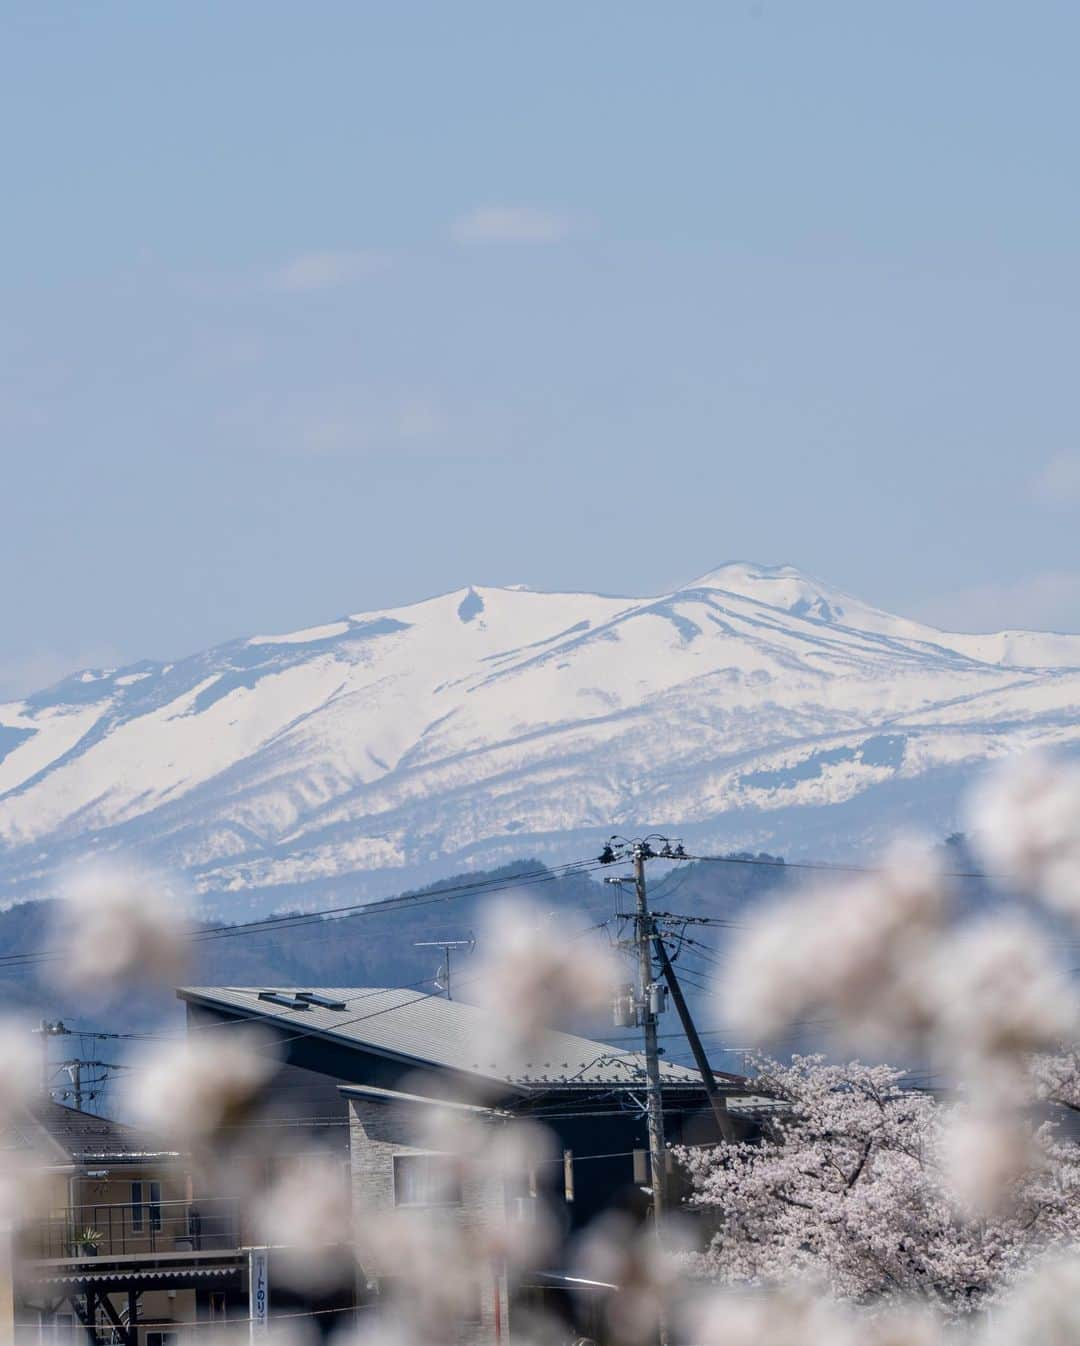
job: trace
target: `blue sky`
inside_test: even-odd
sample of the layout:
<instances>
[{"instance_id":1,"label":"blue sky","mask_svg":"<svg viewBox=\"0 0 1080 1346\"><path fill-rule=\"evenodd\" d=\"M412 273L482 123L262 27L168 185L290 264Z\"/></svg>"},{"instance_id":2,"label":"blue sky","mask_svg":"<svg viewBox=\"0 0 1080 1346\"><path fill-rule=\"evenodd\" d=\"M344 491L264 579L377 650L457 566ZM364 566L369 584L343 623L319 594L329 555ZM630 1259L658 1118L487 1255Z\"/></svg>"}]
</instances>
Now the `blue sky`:
<instances>
[{"instance_id":1,"label":"blue sky","mask_svg":"<svg viewBox=\"0 0 1080 1346\"><path fill-rule=\"evenodd\" d=\"M722 3L331 3L8 3L0 9L5 246L0 252L0 441L2 452L0 695L48 682L77 664L173 656L246 632L293 627L474 582L654 593L734 557L790 562L883 606L965 629L1016 624L1080 630L1078 350L1077 6L1064 3Z\"/></svg>"}]
</instances>

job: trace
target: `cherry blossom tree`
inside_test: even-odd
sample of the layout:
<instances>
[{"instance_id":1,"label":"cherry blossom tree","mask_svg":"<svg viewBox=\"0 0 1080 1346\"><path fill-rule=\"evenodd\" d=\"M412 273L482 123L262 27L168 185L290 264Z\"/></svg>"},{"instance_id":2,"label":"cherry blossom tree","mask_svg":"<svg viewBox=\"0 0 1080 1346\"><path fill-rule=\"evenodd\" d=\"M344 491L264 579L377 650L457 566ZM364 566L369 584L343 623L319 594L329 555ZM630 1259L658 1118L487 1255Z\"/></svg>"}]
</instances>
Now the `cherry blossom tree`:
<instances>
[{"instance_id":1,"label":"cherry blossom tree","mask_svg":"<svg viewBox=\"0 0 1080 1346\"><path fill-rule=\"evenodd\" d=\"M797 1057L788 1065L762 1058L755 1088L775 1102L761 1142L679 1151L694 1186L693 1203L711 1216L716 1230L697 1270L726 1284L779 1282L802 1274L828 1286L837 1297L861 1303L888 1297L923 1300L955 1315L977 1307L1009 1281L1040 1252L1080 1240L1080 1148L1056 1139L1052 1126L1032 1127L1029 1137L1035 1162L1017 1170L1007 1210L993 1218L973 1219L959 1207L942 1176L943 1150L952 1125L966 1105L940 1105L927 1093L904 1087L904 1073L888 1066L828 1065L822 1057Z\"/></svg>"},{"instance_id":2,"label":"cherry blossom tree","mask_svg":"<svg viewBox=\"0 0 1080 1346\"><path fill-rule=\"evenodd\" d=\"M1035 1057L1032 1064L1032 1074L1036 1097L1043 1101L1080 1114L1080 1050L1070 1046L1055 1054L1041 1054Z\"/></svg>"}]
</instances>

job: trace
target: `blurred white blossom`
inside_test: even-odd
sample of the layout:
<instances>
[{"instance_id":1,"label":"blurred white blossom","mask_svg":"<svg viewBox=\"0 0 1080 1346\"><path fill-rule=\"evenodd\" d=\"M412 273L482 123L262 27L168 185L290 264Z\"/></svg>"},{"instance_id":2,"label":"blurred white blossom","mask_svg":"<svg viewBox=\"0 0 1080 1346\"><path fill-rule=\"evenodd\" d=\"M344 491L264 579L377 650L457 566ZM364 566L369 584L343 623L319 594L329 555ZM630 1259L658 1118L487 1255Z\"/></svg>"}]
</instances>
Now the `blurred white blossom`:
<instances>
[{"instance_id":1,"label":"blurred white blossom","mask_svg":"<svg viewBox=\"0 0 1080 1346\"><path fill-rule=\"evenodd\" d=\"M997 1109L972 1107L955 1108L951 1111L942 1130L941 1156L948 1189L962 1212L978 1217L994 1216L1010 1209L1019 1198L1019 1186L1041 1159L1028 1119L1006 1099L1001 1099Z\"/></svg>"},{"instance_id":2,"label":"blurred white blossom","mask_svg":"<svg viewBox=\"0 0 1080 1346\"><path fill-rule=\"evenodd\" d=\"M49 1175L35 1162L36 1156L11 1149L0 1149L0 1226L9 1222L16 1222L29 1210L34 1210L42 1200L47 1200Z\"/></svg>"},{"instance_id":3,"label":"blurred white blossom","mask_svg":"<svg viewBox=\"0 0 1080 1346\"><path fill-rule=\"evenodd\" d=\"M177 887L161 875L129 862L94 858L69 871L63 884L53 933L58 957L53 965L53 981L96 992L116 991L118 982L129 981L152 984L173 982L183 974L189 950L189 931L184 901Z\"/></svg>"},{"instance_id":4,"label":"blurred white blossom","mask_svg":"<svg viewBox=\"0 0 1080 1346\"><path fill-rule=\"evenodd\" d=\"M6 1124L14 1114L41 1092L43 1061L42 1053L44 1044L33 1036L29 1025L15 1019L1 1019L0 1024L0 1118L0 1125Z\"/></svg>"},{"instance_id":5,"label":"blurred white blossom","mask_svg":"<svg viewBox=\"0 0 1080 1346\"><path fill-rule=\"evenodd\" d=\"M674 1306L682 1277L682 1256L692 1248L692 1235L676 1217L665 1220L663 1244L657 1237L652 1225L641 1226L626 1214L612 1212L596 1218L577 1240L573 1260L573 1274L581 1279L615 1287L606 1297L605 1314L608 1328L616 1341L639 1344L655 1339L658 1327Z\"/></svg>"},{"instance_id":6,"label":"blurred white blossom","mask_svg":"<svg viewBox=\"0 0 1080 1346\"><path fill-rule=\"evenodd\" d=\"M511 1269L535 1266L554 1249L559 1232L545 1195L562 1173L561 1160L552 1131L536 1123L493 1111L432 1104L418 1108L412 1136L418 1149L434 1152L447 1162L458 1181L486 1194L487 1216L470 1234L472 1253L484 1262L493 1259L507 1262Z\"/></svg>"},{"instance_id":7,"label":"blurred white blossom","mask_svg":"<svg viewBox=\"0 0 1080 1346\"><path fill-rule=\"evenodd\" d=\"M224 1130L244 1119L279 1065L272 1039L252 1028L227 1025L190 1034L186 1041L156 1048L136 1063L128 1083L128 1104L135 1119L153 1133L172 1137L184 1144L196 1144L221 1138Z\"/></svg>"},{"instance_id":8,"label":"blurred white blossom","mask_svg":"<svg viewBox=\"0 0 1080 1346\"><path fill-rule=\"evenodd\" d=\"M1042 753L1035 752L1007 761L991 772L971 794L966 816L972 848L987 870L1022 891L1037 896L1076 919L1080 919L1080 767Z\"/></svg>"},{"instance_id":9,"label":"blurred white blossom","mask_svg":"<svg viewBox=\"0 0 1080 1346\"><path fill-rule=\"evenodd\" d=\"M494 1041L477 1043L478 1050L497 1050L499 1060L522 1054L542 1040L545 1029L572 1026L583 1017L609 1012L621 969L609 945L599 938L568 934L565 920L551 921L540 908L521 899L498 904L489 916L479 945L485 951L477 975L479 1003L488 1011L484 1030Z\"/></svg>"},{"instance_id":10,"label":"blurred white blossom","mask_svg":"<svg viewBox=\"0 0 1080 1346\"><path fill-rule=\"evenodd\" d=\"M992 1316L985 1337L986 1346L1073 1346L1080 1341L1080 1258L1075 1255L1048 1258L1023 1277Z\"/></svg>"},{"instance_id":11,"label":"blurred white blossom","mask_svg":"<svg viewBox=\"0 0 1080 1346\"><path fill-rule=\"evenodd\" d=\"M1046 936L1029 920L1018 913L984 917L963 927L941 942L924 972L934 984L939 1048L961 1071L971 1086L977 1089L984 1080L996 1093L1011 1083L1015 1094L1030 1053L1046 1050L1076 1031L1077 1001L1070 979Z\"/></svg>"},{"instance_id":12,"label":"blurred white blossom","mask_svg":"<svg viewBox=\"0 0 1080 1346\"><path fill-rule=\"evenodd\" d=\"M855 1334L851 1316L824 1294L810 1287L796 1285L774 1290L719 1291L698 1302L689 1314L691 1339L702 1346L862 1346Z\"/></svg>"},{"instance_id":13,"label":"blurred white blossom","mask_svg":"<svg viewBox=\"0 0 1080 1346\"><path fill-rule=\"evenodd\" d=\"M343 1326L331 1336L332 1346L430 1346L425 1342L418 1340L413 1325L406 1319L389 1312L383 1312L373 1315L369 1312L361 1315L359 1326Z\"/></svg>"},{"instance_id":14,"label":"blurred white blossom","mask_svg":"<svg viewBox=\"0 0 1080 1346\"><path fill-rule=\"evenodd\" d=\"M379 1310L397 1320L400 1330L420 1342L443 1339L452 1326L471 1316L481 1295L492 1285L492 1264L483 1256L474 1227L463 1224L456 1210L396 1208L357 1214L356 1227L357 1252L365 1274L379 1286L386 1299Z\"/></svg>"},{"instance_id":15,"label":"blurred white blossom","mask_svg":"<svg viewBox=\"0 0 1080 1346\"><path fill-rule=\"evenodd\" d=\"M268 1189L256 1198L252 1218L259 1242L276 1246L274 1257L274 1279L301 1291L324 1292L352 1281L355 1266L351 1253L352 1231L352 1206L347 1166L331 1156L294 1156Z\"/></svg>"},{"instance_id":16,"label":"blurred white blossom","mask_svg":"<svg viewBox=\"0 0 1080 1346\"><path fill-rule=\"evenodd\" d=\"M897 1307L855 1316L855 1330L858 1346L942 1346L946 1338L945 1327L940 1317L921 1304L902 1304Z\"/></svg>"},{"instance_id":17,"label":"blurred white blossom","mask_svg":"<svg viewBox=\"0 0 1080 1346\"><path fill-rule=\"evenodd\" d=\"M949 888L938 857L929 847L915 841L902 841L888 850L881 871L795 893L750 919L745 930L733 940L728 969L720 984L720 1019L734 1032L760 1042L772 1039L797 1022L815 1013L833 1018L837 1035L845 1041L883 1045L923 1032L929 1023L923 971L948 910Z\"/></svg>"},{"instance_id":18,"label":"blurred white blossom","mask_svg":"<svg viewBox=\"0 0 1080 1346\"><path fill-rule=\"evenodd\" d=\"M431 1104L418 1108L413 1134L416 1146L450 1155L504 1182L527 1180L539 1170L556 1160L557 1148L553 1132L537 1123L492 1111Z\"/></svg>"}]
</instances>

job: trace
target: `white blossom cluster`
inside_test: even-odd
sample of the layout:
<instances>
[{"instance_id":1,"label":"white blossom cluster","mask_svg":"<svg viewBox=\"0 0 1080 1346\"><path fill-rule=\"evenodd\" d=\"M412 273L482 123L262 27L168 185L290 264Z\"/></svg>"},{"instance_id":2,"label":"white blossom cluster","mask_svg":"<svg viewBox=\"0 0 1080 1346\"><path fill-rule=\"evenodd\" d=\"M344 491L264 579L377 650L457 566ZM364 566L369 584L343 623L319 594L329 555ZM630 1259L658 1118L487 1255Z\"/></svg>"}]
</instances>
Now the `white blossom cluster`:
<instances>
[{"instance_id":1,"label":"white blossom cluster","mask_svg":"<svg viewBox=\"0 0 1080 1346\"><path fill-rule=\"evenodd\" d=\"M973 790L968 803L967 822L973 847L988 872L1013 889L1038 898L1075 921L1080 921L1080 767L1047 754L1035 752L1005 762Z\"/></svg>"},{"instance_id":2,"label":"white blossom cluster","mask_svg":"<svg viewBox=\"0 0 1080 1346\"><path fill-rule=\"evenodd\" d=\"M522 897L495 904L485 923L480 942L481 954L476 976L477 1000L487 1011L484 1033L490 1034L474 1044L480 1060L525 1061L547 1030L579 1022L584 1017L609 1013L619 973L618 963L608 944L586 932L581 937L567 936L564 921L554 921L540 908Z\"/></svg>"},{"instance_id":3,"label":"white blossom cluster","mask_svg":"<svg viewBox=\"0 0 1080 1346\"><path fill-rule=\"evenodd\" d=\"M188 925L185 900L175 884L157 873L129 862L96 857L67 873L52 937L55 945L54 980L104 998L124 983L169 984L181 977L188 959Z\"/></svg>"},{"instance_id":4,"label":"white blossom cluster","mask_svg":"<svg viewBox=\"0 0 1080 1346\"><path fill-rule=\"evenodd\" d=\"M891 847L879 872L799 892L763 910L734 943L729 967L721 983L720 1018L736 1034L766 1041L803 1019L818 1017L834 1020L839 1034L876 1047L924 1031L933 1009L927 1004L925 970L934 959L948 911L949 891L939 858L930 847L908 839Z\"/></svg>"},{"instance_id":5,"label":"white blossom cluster","mask_svg":"<svg viewBox=\"0 0 1080 1346\"><path fill-rule=\"evenodd\" d=\"M43 1064L40 1049L36 1050L27 1024L17 1019L1 1019L0 1024L0 1139L9 1136L21 1112L35 1096L39 1088ZM0 1227L15 1217L31 1199L37 1185L34 1172L23 1160L15 1146L0 1143Z\"/></svg>"},{"instance_id":6,"label":"white blossom cluster","mask_svg":"<svg viewBox=\"0 0 1080 1346\"><path fill-rule=\"evenodd\" d=\"M229 1130L244 1121L278 1066L277 1052L272 1039L252 1027L217 1024L180 1042L146 1051L134 1069L126 1101L135 1119L152 1134L173 1139L182 1146L197 1149L215 1145L227 1147Z\"/></svg>"}]
</instances>

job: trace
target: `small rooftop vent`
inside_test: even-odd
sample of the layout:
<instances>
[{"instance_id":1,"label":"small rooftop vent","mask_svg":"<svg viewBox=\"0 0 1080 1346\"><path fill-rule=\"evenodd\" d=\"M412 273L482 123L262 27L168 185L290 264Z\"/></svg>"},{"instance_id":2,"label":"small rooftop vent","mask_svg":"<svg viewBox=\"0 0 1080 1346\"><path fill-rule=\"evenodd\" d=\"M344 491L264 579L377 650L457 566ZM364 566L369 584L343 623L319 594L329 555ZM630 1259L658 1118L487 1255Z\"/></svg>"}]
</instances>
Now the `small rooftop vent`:
<instances>
[{"instance_id":1,"label":"small rooftop vent","mask_svg":"<svg viewBox=\"0 0 1080 1346\"><path fill-rule=\"evenodd\" d=\"M261 991L258 996L258 1000L278 1005L291 1010L310 1010L311 1006L306 1000L276 991Z\"/></svg>"},{"instance_id":2,"label":"small rooftop vent","mask_svg":"<svg viewBox=\"0 0 1080 1346\"><path fill-rule=\"evenodd\" d=\"M319 993L304 991L297 991L296 996L297 1000L303 1001L310 1005L337 1011L344 1011L347 1007L347 1001L326 997Z\"/></svg>"}]
</instances>

